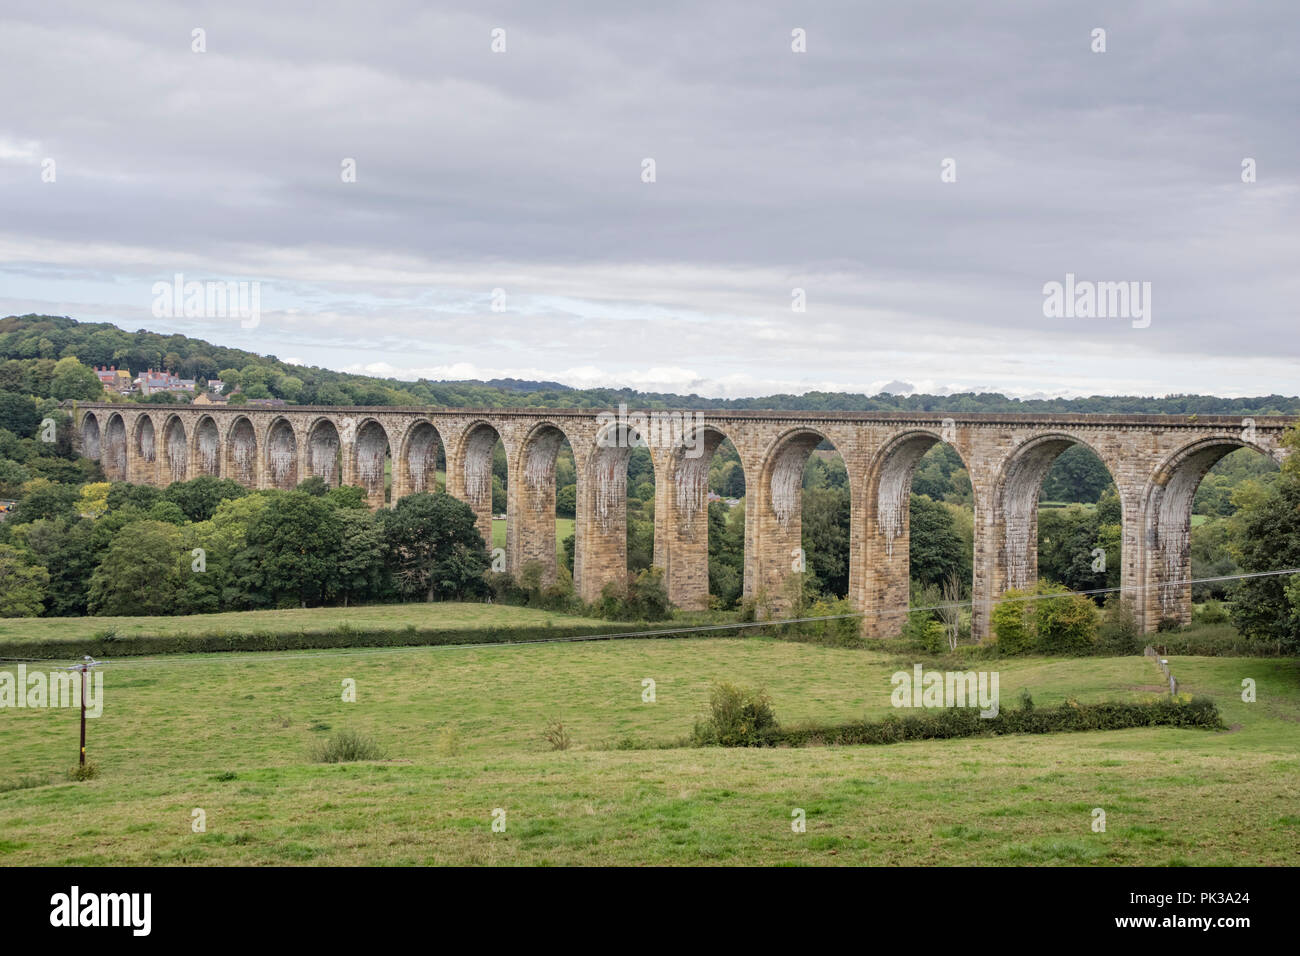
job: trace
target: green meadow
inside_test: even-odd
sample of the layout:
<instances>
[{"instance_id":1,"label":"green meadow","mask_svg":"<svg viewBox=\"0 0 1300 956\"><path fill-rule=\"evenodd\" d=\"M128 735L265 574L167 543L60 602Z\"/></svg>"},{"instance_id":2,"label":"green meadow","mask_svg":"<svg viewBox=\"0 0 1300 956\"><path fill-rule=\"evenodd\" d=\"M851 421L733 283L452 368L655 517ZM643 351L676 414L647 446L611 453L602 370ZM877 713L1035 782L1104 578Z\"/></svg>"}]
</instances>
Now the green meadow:
<instances>
[{"instance_id":1,"label":"green meadow","mask_svg":"<svg viewBox=\"0 0 1300 956\"><path fill-rule=\"evenodd\" d=\"M1293 865L1300 854L1300 664L1285 658L1171 658L1183 691L1214 696L1230 729L1220 732L1169 728L917 742L889 746L752 750L649 746L683 739L708 708L709 685L720 679L767 689L781 723L880 718L890 713L890 674L914 663L910 657L757 638L648 640L495 647L430 647L137 658L105 666L103 715L89 722L88 753L100 774L87 782L67 782L77 754L78 713L68 710L0 710L0 862L7 864L779 864L1010 864ZM1161 676L1150 660L1133 658L1014 659L975 666L998 670L1003 708L1029 689L1036 705L1141 698L1159 693ZM383 749L382 759L346 764L316 763L312 749L342 730L365 734ZM543 731L558 719L572 742L567 750L551 750ZM1258 701L1241 701L1244 678L1256 681ZM1106 832L1093 832L1095 808L1106 811ZM802 810L807 832L793 832L791 815ZM203 810L206 832L192 832L195 809ZM343 701L344 682L355 682L355 702ZM493 832L494 811L504 811L504 832Z\"/></svg>"},{"instance_id":2,"label":"green meadow","mask_svg":"<svg viewBox=\"0 0 1300 956\"><path fill-rule=\"evenodd\" d=\"M563 540L574 533L575 520L571 518L560 518L556 517L556 546L557 554L562 560L564 556ZM492 548L502 548L506 547L507 520L494 518L492 524Z\"/></svg>"}]
</instances>

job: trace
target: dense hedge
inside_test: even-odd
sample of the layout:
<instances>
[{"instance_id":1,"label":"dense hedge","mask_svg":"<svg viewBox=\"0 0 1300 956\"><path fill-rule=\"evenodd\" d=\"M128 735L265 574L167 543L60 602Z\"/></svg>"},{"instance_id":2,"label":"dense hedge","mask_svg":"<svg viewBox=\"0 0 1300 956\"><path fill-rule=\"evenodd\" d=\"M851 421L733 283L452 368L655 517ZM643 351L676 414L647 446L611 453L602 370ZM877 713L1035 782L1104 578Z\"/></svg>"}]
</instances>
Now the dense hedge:
<instances>
[{"instance_id":1,"label":"dense hedge","mask_svg":"<svg viewBox=\"0 0 1300 956\"><path fill-rule=\"evenodd\" d=\"M0 641L0 658L55 660L79 658L83 655L104 658L162 654L267 651L368 647L435 646L523 642L571 639L589 639L644 632L648 639L666 628L663 624L640 623L572 626L542 625L447 629L414 627L363 629L344 626L328 629L270 632L218 632L183 635L133 635L120 637L106 632L82 640ZM701 637L742 637L756 629L721 628L702 632Z\"/></svg>"},{"instance_id":2,"label":"dense hedge","mask_svg":"<svg viewBox=\"0 0 1300 956\"><path fill-rule=\"evenodd\" d=\"M1164 726L1224 729L1216 704L1210 698L1172 699L1166 697L1150 702L1107 702L1095 704L1068 703L1049 709L1003 709L996 717L980 718L978 708L951 708L889 717L877 722L859 722L821 727L773 728L748 738L742 746L793 746L886 744L906 741L1014 734L1035 734Z\"/></svg>"}]
</instances>

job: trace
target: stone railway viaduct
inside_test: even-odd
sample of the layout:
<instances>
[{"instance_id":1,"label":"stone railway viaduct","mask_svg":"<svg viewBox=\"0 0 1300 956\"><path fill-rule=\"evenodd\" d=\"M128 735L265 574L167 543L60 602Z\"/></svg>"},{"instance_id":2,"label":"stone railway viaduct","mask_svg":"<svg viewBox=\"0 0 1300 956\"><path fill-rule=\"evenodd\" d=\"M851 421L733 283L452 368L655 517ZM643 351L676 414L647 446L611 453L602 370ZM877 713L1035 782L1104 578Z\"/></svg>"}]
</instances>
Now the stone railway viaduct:
<instances>
[{"instance_id":1,"label":"stone railway viaduct","mask_svg":"<svg viewBox=\"0 0 1300 956\"><path fill-rule=\"evenodd\" d=\"M649 441L655 473L654 563L663 569L670 599L684 609L706 607L708 594L707 470L715 449L728 437L739 451L746 479L744 594L766 596L779 609L798 563L801 534L801 476L810 452L827 438L843 456L849 477L851 506L849 599L864 614L863 633L875 636L897 633L909 600L909 495L915 466L931 445L945 440L960 454L974 491L974 636L987 635L991 603L1007 589L1033 586L1037 572L1037 502L1040 484L1057 456L1075 443L1089 447L1111 471L1122 505L1122 555L1122 585L1148 631L1164 617L1191 620L1189 535L1193 495L1210 466L1236 448L1250 447L1280 463L1287 454L1279 439L1294 419L1176 416L713 411L679 413L690 427L685 442ZM447 492L472 506L486 542L491 542L492 452L500 438L508 460L507 570L539 561L550 579L555 575L555 460L564 440L572 447L578 476L574 582L583 599L595 600L606 583L626 577L626 462L640 429L635 415L622 422L596 410L375 407L201 407L87 403L74 406L75 438L83 455L100 460L108 478L155 485L206 475L232 478L251 488L291 488L309 476L365 487L375 508L385 502L385 459L391 458L391 499L434 488L439 443L445 451Z\"/></svg>"}]
</instances>

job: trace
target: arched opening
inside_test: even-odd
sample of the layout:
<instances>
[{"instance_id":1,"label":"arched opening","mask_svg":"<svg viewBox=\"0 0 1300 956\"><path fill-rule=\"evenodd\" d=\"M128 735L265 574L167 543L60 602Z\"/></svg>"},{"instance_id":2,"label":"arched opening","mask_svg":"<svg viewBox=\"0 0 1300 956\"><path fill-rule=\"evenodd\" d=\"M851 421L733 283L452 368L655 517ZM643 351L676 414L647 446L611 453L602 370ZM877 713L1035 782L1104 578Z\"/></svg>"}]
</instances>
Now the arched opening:
<instances>
[{"instance_id":1,"label":"arched opening","mask_svg":"<svg viewBox=\"0 0 1300 956\"><path fill-rule=\"evenodd\" d=\"M114 412L109 418L104 431L101 464L106 477L111 481L125 481L127 477L127 440L125 424L121 415Z\"/></svg>"},{"instance_id":2,"label":"arched opening","mask_svg":"<svg viewBox=\"0 0 1300 956\"><path fill-rule=\"evenodd\" d=\"M462 439L461 466L465 498L475 513L479 530L489 551L501 548L500 555L505 555L508 525L506 486L508 479L505 449L495 428L483 421L470 426ZM500 514L499 524L493 519Z\"/></svg>"},{"instance_id":3,"label":"arched opening","mask_svg":"<svg viewBox=\"0 0 1300 956\"><path fill-rule=\"evenodd\" d=\"M631 577L649 569L654 563L656 482L653 458L650 450L644 441L639 441L630 450L626 463L626 535L627 539L626 570Z\"/></svg>"},{"instance_id":4,"label":"arched opening","mask_svg":"<svg viewBox=\"0 0 1300 956\"><path fill-rule=\"evenodd\" d=\"M830 586L848 589L847 519L837 506L842 495L847 510L847 472L838 491L829 489L823 481L831 476L826 461L843 465L832 443L824 432L810 428L797 428L779 437L764 461L757 489L764 494L750 495L751 521L757 521L757 540L763 543L753 562L754 583L753 596L766 614L802 614L809 605L823 598L825 586L817 571L835 580ZM806 525L805 504L813 505L812 521ZM719 470L734 472L734 464L728 464ZM806 488L806 479L818 486ZM819 447L827 454L814 455Z\"/></svg>"},{"instance_id":5,"label":"arched opening","mask_svg":"<svg viewBox=\"0 0 1300 956\"><path fill-rule=\"evenodd\" d=\"M186 481L188 471L188 454L189 448L185 428L179 417L173 415L168 421L164 429L164 450L167 473L170 482Z\"/></svg>"},{"instance_id":6,"label":"arched opening","mask_svg":"<svg viewBox=\"0 0 1300 956\"><path fill-rule=\"evenodd\" d=\"M866 492L865 514L866 524L862 606L867 613L864 629L877 636L895 635L902 631L916 636L933 624L940 625L950 645L969 638L977 629L968 604L974 589L974 502L968 471L957 449L933 431L918 430L899 435L882 452ZM926 608L909 613L906 608Z\"/></svg>"},{"instance_id":7,"label":"arched opening","mask_svg":"<svg viewBox=\"0 0 1300 956\"><path fill-rule=\"evenodd\" d=\"M219 476L221 459L219 430L212 416L204 416L195 428L195 458L198 475Z\"/></svg>"},{"instance_id":8,"label":"arched opening","mask_svg":"<svg viewBox=\"0 0 1300 956\"><path fill-rule=\"evenodd\" d=\"M101 455L100 429L96 417L91 413L86 413L82 419L81 432L81 452L84 457L91 459L98 460Z\"/></svg>"},{"instance_id":9,"label":"arched opening","mask_svg":"<svg viewBox=\"0 0 1300 956\"><path fill-rule=\"evenodd\" d=\"M132 477L143 480L151 481L155 473L156 457L156 439L153 421L148 415L143 415L137 419L134 430L133 447L135 457L139 466L139 475Z\"/></svg>"},{"instance_id":10,"label":"arched opening","mask_svg":"<svg viewBox=\"0 0 1300 956\"><path fill-rule=\"evenodd\" d=\"M241 416L235 420L230 430L227 443L228 454L227 475L247 487L257 487L257 441L254 427L248 418Z\"/></svg>"},{"instance_id":11,"label":"arched opening","mask_svg":"<svg viewBox=\"0 0 1300 956\"><path fill-rule=\"evenodd\" d=\"M680 454L677 465L675 506L679 515L678 531L685 541L692 542L698 536L697 546L705 557L705 590L686 606L695 609L711 606L722 609L736 608L745 595L746 478L743 464L734 443L718 429L706 427L703 436L696 438L699 453L692 456L690 447ZM691 573L689 564L684 570Z\"/></svg>"},{"instance_id":12,"label":"arched opening","mask_svg":"<svg viewBox=\"0 0 1300 956\"><path fill-rule=\"evenodd\" d=\"M410 428L403 444L402 466L399 485L403 494L426 492L432 493L445 488L445 453L440 435L430 422L419 422Z\"/></svg>"},{"instance_id":13,"label":"arched opening","mask_svg":"<svg viewBox=\"0 0 1300 956\"><path fill-rule=\"evenodd\" d=\"M1095 451L1072 435L1050 434L1025 441L1005 465L997 491L997 505L1003 530L1000 545L1005 578L999 582L994 596L1009 589L1032 590L1043 571L1048 579L1080 591L1108 587L1108 580L1119 586L1122 564L1122 506L1114 491L1113 479ZM1043 553L1051 560L1047 566L1039 566Z\"/></svg>"},{"instance_id":14,"label":"arched opening","mask_svg":"<svg viewBox=\"0 0 1300 956\"><path fill-rule=\"evenodd\" d=\"M1279 465L1273 458L1252 447L1241 447L1229 452L1209 469L1194 494L1190 524L1190 573L1193 581L1205 581L1191 586L1193 622L1203 616L1210 624L1222 620L1228 606L1237 600L1241 585L1240 581L1208 581L1204 579L1229 577L1243 572L1230 546L1233 520L1240 509L1267 492L1276 481L1280 473Z\"/></svg>"},{"instance_id":15,"label":"arched opening","mask_svg":"<svg viewBox=\"0 0 1300 956\"><path fill-rule=\"evenodd\" d=\"M273 422L267 433L266 444L266 463L268 485L272 488L282 490L292 490L299 483L297 439L291 423L282 417Z\"/></svg>"},{"instance_id":16,"label":"arched opening","mask_svg":"<svg viewBox=\"0 0 1300 956\"><path fill-rule=\"evenodd\" d=\"M1122 509L1114 481L1107 467L1092 449L1082 444L1073 444L1061 451L1046 471L1039 487L1037 509L1037 578L1081 592L1092 591L1094 601L1099 605L1120 600L1118 591L1107 591L1121 586L1123 540Z\"/></svg>"},{"instance_id":17,"label":"arched opening","mask_svg":"<svg viewBox=\"0 0 1300 956\"><path fill-rule=\"evenodd\" d=\"M849 589L851 515L851 496L846 464L839 450L826 438L810 451L802 473L801 543L805 568L804 600L823 599L837 600L847 597Z\"/></svg>"},{"instance_id":18,"label":"arched opening","mask_svg":"<svg viewBox=\"0 0 1300 956\"><path fill-rule=\"evenodd\" d=\"M1242 440L1226 438L1209 438L1191 444L1175 453L1160 467L1147 490L1144 503L1146 548L1143 579L1145 608L1142 619L1147 631L1161 626L1190 624L1193 616L1193 518L1199 491L1209 473L1222 463L1225 467L1210 484L1200 504L1207 510L1224 510L1223 493L1236 476L1241 484L1248 481L1259 487L1271 482L1276 465L1263 450ZM1226 527L1218 527L1225 534L1219 558L1231 557L1226 548ZM1234 508L1232 493L1227 494L1226 508ZM1261 462L1256 456L1262 456L1268 463ZM1210 530L1200 537L1209 538ZM1246 496L1237 495L1239 503ZM1224 588L1225 597L1232 591ZM1214 552L1206 556L1214 560Z\"/></svg>"},{"instance_id":19,"label":"arched opening","mask_svg":"<svg viewBox=\"0 0 1300 956\"><path fill-rule=\"evenodd\" d=\"M364 422L357 430L355 455L357 481L365 490L370 507L374 509L384 507L389 501L392 470L391 448L387 432L378 421L371 419Z\"/></svg>"},{"instance_id":20,"label":"arched opening","mask_svg":"<svg viewBox=\"0 0 1300 956\"><path fill-rule=\"evenodd\" d=\"M338 486L342 479L341 442L337 428L333 422L327 419L321 419L314 424L310 430L307 445L307 471L309 477L320 477L330 489Z\"/></svg>"},{"instance_id":21,"label":"arched opening","mask_svg":"<svg viewBox=\"0 0 1300 956\"><path fill-rule=\"evenodd\" d=\"M527 587L545 587L572 575L576 536L574 531L577 485L571 444L562 430L552 423L540 423L529 432L522 445L516 497L507 505L508 527L506 537L510 568ZM508 480L501 488L513 487Z\"/></svg>"}]
</instances>

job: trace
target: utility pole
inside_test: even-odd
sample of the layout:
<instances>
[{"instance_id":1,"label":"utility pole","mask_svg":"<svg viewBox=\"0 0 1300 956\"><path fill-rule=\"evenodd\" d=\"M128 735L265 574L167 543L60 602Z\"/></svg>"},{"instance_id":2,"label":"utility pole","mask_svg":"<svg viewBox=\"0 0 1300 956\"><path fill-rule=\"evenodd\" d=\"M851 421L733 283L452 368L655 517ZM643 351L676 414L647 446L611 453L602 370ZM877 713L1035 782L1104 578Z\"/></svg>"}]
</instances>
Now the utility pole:
<instances>
[{"instance_id":1,"label":"utility pole","mask_svg":"<svg viewBox=\"0 0 1300 956\"><path fill-rule=\"evenodd\" d=\"M87 674L89 670L100 663L87 655L83 657L83 662L65 669L80 672L81 678L80 758L80 766L84 767L86 760L86 704Z\"/></svg>"}]
</instances>

